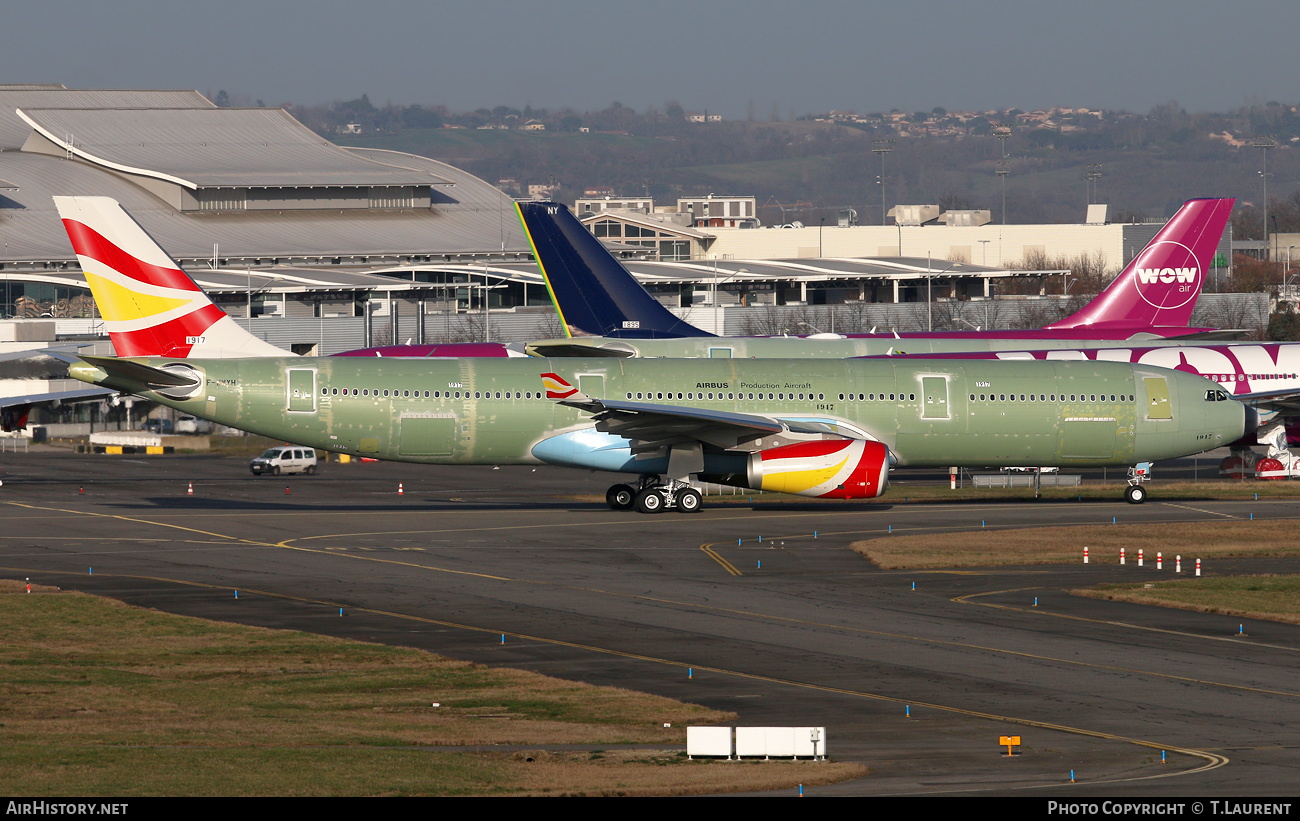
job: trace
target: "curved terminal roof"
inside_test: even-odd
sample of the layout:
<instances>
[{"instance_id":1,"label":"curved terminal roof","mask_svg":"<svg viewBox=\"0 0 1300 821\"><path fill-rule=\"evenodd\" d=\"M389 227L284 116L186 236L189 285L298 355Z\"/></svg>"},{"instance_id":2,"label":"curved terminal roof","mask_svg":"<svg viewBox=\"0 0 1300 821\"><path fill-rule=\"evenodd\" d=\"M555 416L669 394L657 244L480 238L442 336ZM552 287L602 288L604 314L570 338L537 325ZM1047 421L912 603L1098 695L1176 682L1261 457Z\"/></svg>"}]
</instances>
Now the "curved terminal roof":
<instances>
[{"instance_id":1,"label":"curved terminal roof","mask_svg":"<svg viewBox=\"0 0 1300 821\"><path fill-rule=\"evenodd\" d=\"M0 85L0 150L19 150L32 132L31 126L16 115L16 109L33 109L56 108L68 109L91 108L169 108L214 109L214 105L195 90L82 90L68 89L58 85Z\"/></svg>"},{"instance_id":2,"label":"curved terminal roof","mask_svg":"<svg viewBox=\"0 0 1300 821\"><path fill-rule=\"evenodd\" d=\"M312 132L282 109L192 109L26 109L19 109L16 114L55 145L87 161L119 171L166 180L193 189L204 187L289 187L447 185L450 181L427 172L373 161L348 152Z\"/></svg>"},{"instance_id":3,"label":"curved terminal roof","mask_svg":"<svg viewBox=\"0 0 1300 821\"><path fill-rule=\"evenodd\" d=\"M216 258L218 266L266 268L277 265L370 266L477 259L528 259L530 250L509 197L476 176L436 160L390 151L335 147L278 109L219 109L193 91L76 91L53 86L0 86L0 247L0 271L53 271L76 268L75 256L52 203L54 195L94 195L114 197L177 260L191 269ZM295 188L423 186L429 193L427 206L340 210L327 208L231 211L181 211L138 183L141 173L175 176L197 185ZM19 108L43 128L44 153L20 150L37 131L18 112ZM48 148L70 140L73 145L95 159ZM130 177L98 161L133 168Z\"/></svg>"}]
</instances>

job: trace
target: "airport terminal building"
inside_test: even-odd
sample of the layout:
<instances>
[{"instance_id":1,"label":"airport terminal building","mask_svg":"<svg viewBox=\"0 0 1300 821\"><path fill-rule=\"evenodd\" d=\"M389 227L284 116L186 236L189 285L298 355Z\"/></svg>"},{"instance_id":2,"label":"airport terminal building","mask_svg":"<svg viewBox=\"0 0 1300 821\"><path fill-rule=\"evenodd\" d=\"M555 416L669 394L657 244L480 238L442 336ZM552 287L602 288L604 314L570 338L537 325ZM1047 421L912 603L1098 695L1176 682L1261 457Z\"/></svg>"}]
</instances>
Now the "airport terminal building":
<instances>
[{"instance_id":1,"label":"airport terminal building","mask_svg":"<svg viewBox=\"0 0 1300 821\"><path fill-rule=\"evenodd\" d=\"M445 163L401 152L336 147L280 109L221 109L193 90L75 90L56 85L0 85L0 315L56 319L61 337L97 335L95 310L52 202L53 195L113 196L229 312L266 340L299 353L325 353L404 340L518 340L563 334L509 197L485 181ZM748 316L776 306L824 306L868 303L880 308L878 324L899 324L886 307L935 299L980 300L995 294L999 278L1037 274L1011 268L1012 247L1065 255L1082 246L1120 257L1146 242L1127 226L1006 226L1008 241L995 245L952 233L954 225L880 227L895 239L867 235L860 226L747 230L731 226L667 224L662 233L631 209L601 220L605 240L658 298L707 330L745 333ZM1045 293L1061 293L1067 284L1064 277L1043 279ZM1148 237L1157 226L1135 226Z\"/></svg>"}]
</instances>

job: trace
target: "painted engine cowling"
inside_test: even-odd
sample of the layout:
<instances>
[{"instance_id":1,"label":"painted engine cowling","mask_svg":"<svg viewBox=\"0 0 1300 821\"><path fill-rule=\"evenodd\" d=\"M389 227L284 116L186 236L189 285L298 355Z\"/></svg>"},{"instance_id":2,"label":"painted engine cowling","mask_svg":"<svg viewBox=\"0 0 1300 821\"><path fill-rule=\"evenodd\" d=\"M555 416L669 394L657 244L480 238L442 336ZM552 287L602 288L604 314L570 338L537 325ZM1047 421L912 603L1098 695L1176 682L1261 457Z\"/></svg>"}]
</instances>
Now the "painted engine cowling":
<instances>
[{"instance_id":1,"label":"painted engine cowling","mask_svg":"<svg viewBox=\"0 0 1300 821\"><path fill-rule=\"evenodd\" d=\"M748 467L749 488L824 498L874 498L883 494L888 485L889 449L880 442L861 440L821 440L792 444L750 453Z\"/></svg>"}]
</instances>

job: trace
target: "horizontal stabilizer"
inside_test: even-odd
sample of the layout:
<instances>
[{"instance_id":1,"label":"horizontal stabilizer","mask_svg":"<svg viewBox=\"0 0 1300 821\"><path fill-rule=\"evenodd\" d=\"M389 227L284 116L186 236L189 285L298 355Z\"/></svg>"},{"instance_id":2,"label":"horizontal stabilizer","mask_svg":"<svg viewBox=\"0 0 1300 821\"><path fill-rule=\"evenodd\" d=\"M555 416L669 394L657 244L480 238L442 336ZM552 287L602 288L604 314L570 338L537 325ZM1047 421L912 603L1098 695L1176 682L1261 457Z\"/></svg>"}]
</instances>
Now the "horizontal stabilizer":
<instances>
[{"instance_id":1,"label":"horizontal stabilizer","mask_svg":"<svg viewBox=\"0 0 1300 821\"><path fill-rule=\"evenodd\" d=\"M195 387L198 383L195 377L189 374L176 373L129 360L113 357L84 356L79 357L83 364L74 364L69 369L70 375L83 381L123 385L129 390L147 389L151 390L182 387Z\"/></svg>"}]
</instances>

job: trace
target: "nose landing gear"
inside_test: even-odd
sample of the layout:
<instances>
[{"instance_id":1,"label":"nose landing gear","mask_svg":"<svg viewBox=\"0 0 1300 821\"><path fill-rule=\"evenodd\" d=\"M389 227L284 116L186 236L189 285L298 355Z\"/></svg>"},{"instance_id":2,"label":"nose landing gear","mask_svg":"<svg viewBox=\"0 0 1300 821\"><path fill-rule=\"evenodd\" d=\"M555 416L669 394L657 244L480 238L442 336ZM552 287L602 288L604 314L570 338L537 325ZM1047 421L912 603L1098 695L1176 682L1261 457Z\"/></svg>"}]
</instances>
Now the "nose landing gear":
<instances>
[{"instance_id":1,"label":"nose landing gear","mask_svg":"<svg viewBox=\"0 0 1300 821\"><path fill-rule=\"evenodd\" d=\"M1124 499L1131 504L1141 504L1146 500L1148 493L1143 484L1150 480L1151 462L1142 462L1128 469L1128 485L1124 492Z\"/></svg>"}]
</instances>

